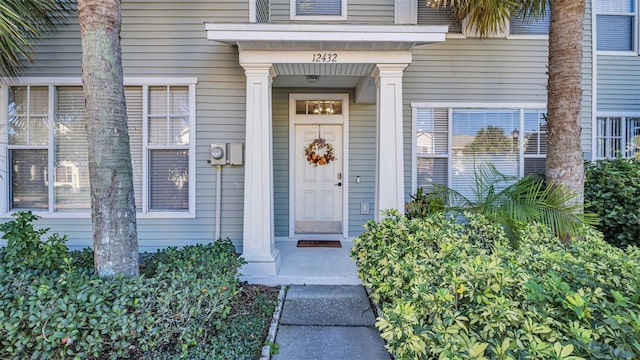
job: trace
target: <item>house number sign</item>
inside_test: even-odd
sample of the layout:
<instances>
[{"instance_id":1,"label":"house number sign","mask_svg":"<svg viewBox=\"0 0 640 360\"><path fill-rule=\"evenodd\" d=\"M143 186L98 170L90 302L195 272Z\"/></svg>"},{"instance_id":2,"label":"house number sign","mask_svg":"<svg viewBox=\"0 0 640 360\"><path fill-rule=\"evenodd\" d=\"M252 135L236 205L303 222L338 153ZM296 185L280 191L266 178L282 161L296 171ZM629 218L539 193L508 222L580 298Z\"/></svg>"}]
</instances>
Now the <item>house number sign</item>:
<instances>
[{"instance_id":1,"label":"house number sign","mask_svg":"<svg viewBox=\"0 0 640 360\"><path fill-rule=\"evenodd\" d=\"M313 53L312 62L315 63L336 63L338 60L338 53Z\"/></svg>"}]
</instances>

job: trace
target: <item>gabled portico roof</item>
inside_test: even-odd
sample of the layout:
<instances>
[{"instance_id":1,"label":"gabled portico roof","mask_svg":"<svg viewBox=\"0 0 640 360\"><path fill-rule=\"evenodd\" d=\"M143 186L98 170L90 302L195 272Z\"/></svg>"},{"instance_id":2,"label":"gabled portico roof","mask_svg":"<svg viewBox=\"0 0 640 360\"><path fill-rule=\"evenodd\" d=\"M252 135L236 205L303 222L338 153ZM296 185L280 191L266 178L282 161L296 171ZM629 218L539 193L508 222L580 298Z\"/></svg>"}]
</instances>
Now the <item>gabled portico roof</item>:
<instances>
[{"instance_id":1,"label":"gabled portico roof","mask_svg":"<svg viewBox=\"0 0 640 360\"><path fill-rule=\"evenodd\" d=\"M444 41L449 26L395 25L320 24L298 24L250 23L206 23L207 39L231 45L236 45L242 51L250 50L263 51L306 51L310 50L333 51L407 51L418 45L440 42Z\"/></svg>"}]
</instances>

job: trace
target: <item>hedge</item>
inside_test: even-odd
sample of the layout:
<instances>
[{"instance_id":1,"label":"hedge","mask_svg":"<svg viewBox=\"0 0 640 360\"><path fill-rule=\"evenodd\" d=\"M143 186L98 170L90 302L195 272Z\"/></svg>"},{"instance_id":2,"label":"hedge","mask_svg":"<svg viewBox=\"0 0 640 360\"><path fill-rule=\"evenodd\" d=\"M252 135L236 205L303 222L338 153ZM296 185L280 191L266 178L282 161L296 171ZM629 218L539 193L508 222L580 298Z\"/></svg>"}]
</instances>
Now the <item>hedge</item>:
<instances>
[{"instance_id":1,"label":"hedge","mask_svg":"<svg viewBox=\"0 0 640 360\"><path fill-rule=\"evenodd\" d=\"M519 248L511 247L500 226L488 223L481 215L467 215L469 222L461 224L437 214L421 219L409 220L391 211L380 223L369 222L364 233L355 239L352 254L364 285L370 288L373 300L381 306L382 312L376 323L391 353L398 359L634 359L640 357L640 249L631 246L626 253L604 242L596 231L585 229L580 237L567 245L555 238L547 228L534 224L525 227Z\"/></svg>"}]
</instances>

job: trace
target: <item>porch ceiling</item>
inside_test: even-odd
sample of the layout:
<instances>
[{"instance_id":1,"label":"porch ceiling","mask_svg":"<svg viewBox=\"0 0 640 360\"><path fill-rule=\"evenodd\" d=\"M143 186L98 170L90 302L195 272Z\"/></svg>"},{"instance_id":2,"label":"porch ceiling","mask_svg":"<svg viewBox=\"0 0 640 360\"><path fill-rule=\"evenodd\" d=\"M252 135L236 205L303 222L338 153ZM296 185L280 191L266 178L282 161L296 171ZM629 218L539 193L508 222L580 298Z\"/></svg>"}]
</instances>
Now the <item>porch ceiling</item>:
<instances>
[{"instance_id":1,"label":"porch ceiling","mask_svg":"<svg viewBox=\"0 0 640 360\"><path fill-rule=\"evenodd\" d=\"M363 25L341 24L284 24L262 23L206 23L207 39L238 46L239 50L276 51L400 51L411 50L414 46L444 41L448 26L396 25Z\"/></svg>"},{"instance_id":2,"label":"porch ceiling","mask_svg":"<svg viewBox=\"0 0 640 360\"><path fill-rule=\"evenodd\" d=\"M277 75L309 75L332 76L369 76L374 69L375 65L373 64L357 64L349 63L327 64L288 64L276 63L274 65L274 69Z\"/></svg>"}]
</instances>

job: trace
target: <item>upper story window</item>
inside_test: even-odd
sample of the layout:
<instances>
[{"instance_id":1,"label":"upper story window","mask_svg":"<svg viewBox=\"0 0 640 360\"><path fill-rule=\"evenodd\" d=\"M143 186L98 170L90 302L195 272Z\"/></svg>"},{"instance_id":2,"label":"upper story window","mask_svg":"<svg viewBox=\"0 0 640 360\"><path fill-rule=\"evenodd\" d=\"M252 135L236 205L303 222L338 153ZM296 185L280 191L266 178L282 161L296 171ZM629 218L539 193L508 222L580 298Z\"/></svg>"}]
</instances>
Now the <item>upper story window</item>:
<instances>
[{"instance_id":1,"label":"upper story window","mask_svg":"<svg viewBox=\"0 0 640 360\"><path fill-rule=\"evenodd\" d=\"M290 7L291 11L290 15L292 20L347 20L347 0L290 0Z\"/></svg>"},{"instance_id":2,"label":"upper story window","mask_svg":"<svg viewBox=\"0 0 640 360\"><path fill-rule=\"evenodd\" d=\"M429 25L449 25L449 34L460 34L465 32L461 24L457 23L456 18L450 8L442 7L430 7L427 1L418 1L418 24ZM550 19L550 7L548 4L544 16L538 19L524 18L521 16L513 16L509 22L509 29L508 33L501 33L501 36L508 35L547 35L549 31Z\"/></svg>"},{"instance_id":3,"label":"upper story window","mask_svg":"<svg viewBox=\"0 0 640 360\"><path fill-rule=\"evenodd\" d=\"M637 12L637 0L595 0L596 22L597 50L602 51L636 51L638 27Z\"/></svg>"},{"instance_id":4,"label":"upper story window","mask_svg":"<svg viewBox=\"0 0 640 360\"><path fill-rule=\"evenodd\" d=\"M6 106L7 122L4 126L0 123L0 130L6 129L7 140L0 142L6 144L0 153L7 155L0 171L9 175L4 179L9 182L5 206L10 210L32 210L44 212L88 212L90 208L90 191L87 149L86 119L84 115L84 94L81 86L25 86L9 86ZM191 138L194 127L194 108L195 85L185 83L177 85L149 86L125 86L134 189L137 210L144 214L155 212L189 214L194 208L194 184L190 181L195 163Z\"/></svg>"},{"instance_id":5,"label":"upper story window","mask_svg":"<svg viewBox=\"0 0 640 360\"><path fill-rule=\"evenodd\" d=\"M536 19L528 18L529 17L515 16L511 18L510 25L510 34L515 35L521 35L519 34L528 35L546 35L549 33L551 9L549 3L547 3L544 15L540 18Z\"/></svg>"}]
</instances>

